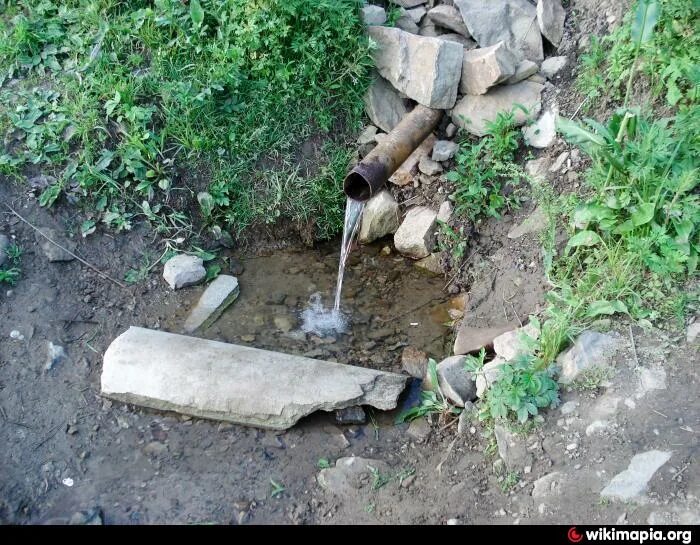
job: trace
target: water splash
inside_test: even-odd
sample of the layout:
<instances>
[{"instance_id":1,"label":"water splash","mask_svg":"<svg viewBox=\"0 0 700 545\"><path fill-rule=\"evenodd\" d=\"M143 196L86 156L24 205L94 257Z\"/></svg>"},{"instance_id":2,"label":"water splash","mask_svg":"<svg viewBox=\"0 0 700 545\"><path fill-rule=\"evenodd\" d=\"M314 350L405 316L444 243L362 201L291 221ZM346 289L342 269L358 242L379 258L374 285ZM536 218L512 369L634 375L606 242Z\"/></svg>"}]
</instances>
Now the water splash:
<instances>
[{"instance_id":1,"label":"water splash","mask_svg":"<svg viewBox=\"0 0 700 545\"><path fill-rule=\"evenodd\" d=\"M365 203L348 198L346 205L343 235L341 246L338 275L336 287L335 298L333 310L339 312L344 273L347 260L352 242L359 227Z\"/></svg>"},{"instance_id":2,"label":"water splash","mask_svg":"<svg viewBox=\"0 0 700 545\"><path fill-rule=\"evenodd\" d=\"M320 336L324 336L330 333L343 333L347 331L348 321L345 315L338 309L324 307L322 301L321 293L314 293L309 300L309 305L301 314L302 324L300 329L306 333L313 333Z\"/></svg>"}]
</instances>

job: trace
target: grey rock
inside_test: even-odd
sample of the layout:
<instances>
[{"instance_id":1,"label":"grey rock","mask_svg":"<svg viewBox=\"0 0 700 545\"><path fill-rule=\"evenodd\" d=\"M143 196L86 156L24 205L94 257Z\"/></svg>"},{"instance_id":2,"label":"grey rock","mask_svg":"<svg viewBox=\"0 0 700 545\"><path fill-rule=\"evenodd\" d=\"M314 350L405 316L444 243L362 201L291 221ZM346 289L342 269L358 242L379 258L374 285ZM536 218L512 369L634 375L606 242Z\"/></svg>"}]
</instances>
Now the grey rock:
<instances>
[{"instance_id":1,"label":"grey rock","mask_svg":"<svg viewBox=\"0 0 700 545\"><path fill-rule=\"evenodd\" d=\"M623 501L629 501L637 499L646 491L649 482L658 469L666 463L672 457L672 452L655 450L649 451L635 455L631 460L627 469L616 475L606 487L601 492L601 497Z\"/></svg>"},{"instance_id":2,"label":"grey rock","mask_svg":"<svg viewBox=\"0 0 700 545\"><path fill-rule=\"evenodd\" d=\"M386 22L387 18L386 12L382 7L375 5L371 5L362 6L360 13L361 19L365 24L369 26L374 25L382 25Z\"/></svg>"},{"instance_id":3,"label":"grey rock","mask_svg":"<svg viewBox=\"0 0 700 545\"><path fill-rule=\"evenodd\" d=\"M80 511L73 514L69 522L69 525L103 525L103 513L101 507L94 507L85 511Z\"/></svg>"},{"instance_id":4,"label":"grey rock","mask_svg":"<svg viewBox=\"0 0 700 545\"><path fill-rule=\"evenodd\" d=\"M458 131L458 127L454 124L453 123L449 123L445 131L446 135L448 138L452 138L456 135Z\"/></svg>"},{"instance_id":5,"label":"grey rock","mask_svg":"<svg viewBox=\"0 0 700 545\"><path fill-rule=\"evenodd\" d=\"M363 145L373 143L376 141L377 127L373 125L368 125L359 136L357 140L357 144Z\"/></svg>"},{"instance_id":6,"label":"grey rock","mask_svg":"<svg viewBox=\"0 0 700 545\"><path fill-rule=\"evenodd\" d=\"M654 368L643 367L639 369L639 393L642 395L654 390L661 390L666 389L666 372L662 367Z\"/></svg>"},{"instance_id":7,"label":"grey rock","mask_svg":"<svg viewBox=\"0 0 700 545\"><path fill-rule=\"evenodd\" d=\"M446 140L439 140L434 143L432 154L432 160L440 162L441 161L446 161L452 158L455 154L459 148L458 144L454 142Z\"/></svg>"},{"instance_id":8,"label":"grey rock","mask_svg":"<svg viewBox=\"0 0 700 545\"><path fill-rule=\"evenodd\" d=\"M442 172L443 170L442 166L437 162L426 156L420 159L418 166L419 171L424 174L430 176L434 176Z\"/></svg>"},{"instance_id":9,"label":"grey rock","mask_svg":"<svg viewBox=\"0 0 700 545\"><path fill-rule=\"evenodd\" d=\"M59 231L51 228L43 228L39 230L46 236L36 233L36 239L43 252L50 262L68 262L74 260L74 257L48 240L46 237L62 246L70 252L74 252L76 248L75 242L69 239L64 238Z\"/></svg>"},{"instance_id":10,"label":"grey rock","mask_svg":"<svg viewBox=\"0 0 700 545\"><path fill-rule=\"evenodd\" d=\"M457 43L461 45L466 51L471 50L477 47L477 45L475 41L460 34L454 33L446 33L444 34L440 34L436 37L439 39Z\"/></svg>"},{"instance_id":11,"label":"grey rock","mask_svg":"<svg viewBox=\"0 0 700 545\"><path fill-rule=\"evenodd\" d=\"M466 356L451 356L440 362L437 367L438 382L441 390L446 397L458 407L464 407L466 402L476 400L476 386L474 377L465 368Z\"/></svg>"},{"instance_id":12,"label":"grey rock","mask_svg":"<svg viewBox=\"0 0 700 545\"><path fill-rule=\"evenodd\" d=\"M515 324L509 324L498 326L481 328L468 326L467 324L463 323L458 330L454 345L454 354L459 355L477 352L483 348L489 348L493 346L494 339L498 336L517 327Z\"/></svg>"},{"instance_id":13,"label":"grey rock","mask_svg":"<svg viewBox=\"0 0 700 545\"><path fill-rule=\"evenodd\" d=\"M540 67L540 72L544 77L548 79L552 79L555 75L565 67L567 63L567 56L556 56L554 57L549 57L543 61Z\"/></svg>"},{"instance_id":14,"label":"grey rock","mask_svg":"<svg viewBox=\"0 0 700 545\"><path fill-rule=\"evenodd\" d=\"M688 344L693 344L696 340L700 334L700 320L691 324L687 327L686 336L686 340Z\"/></svg>"},{"instance_id":15,"label":"grey rock","mask_svg":"<svg viewBox=\"0 0 700 545\"><path fill-rule=\"evenodd\" d=\"M492 87L506 80L514 74L517 63L516 59L502 41L491 46L465 51L462 66L462 74L460 84L460 92L472 95L483 95Z\"/></svg>"},{"instance_id":16,"label":"grey rock","mask_svg":"<svg viewBox=\"0 0 700 545\"><path fill-rule=\"evenodd\" d=\"M502 334L493 340L494 350L498 356L508 361L512 360L519 355L528 353L530 350L529 345L533 341L539 338L539 330L531 324L525 326Z\"/></svg>"},{"instance_id":17,"label":"grey rock","mask_svg":"<svg viewBox=\"0 0 700 545\"><path fill-rule=\"evenodd\" d=\"M512 227L507 233L507 237L511 239L517 239L526 235L539 232L545 228L547 224L547 218L543 209L538 206L529 216L518 225Z\"/></svg>"},{"instance_id":18,"label":"grey rock","mask_svg":"<svg viewBox=\"0 0 700 545\"><path fill-rule=\"evenodd\" d=\"M427 12L426 8L423 6L418 6L418 7L406 10L406 13L411 19L415 24L419 24Z\"/></svg>"},{"instance_id":19,"label":"grey rock","mask_svg":"<svg viewBox=\"0 0 700 545\"><path fill-rule=\"evenodd\" d=\"M576 340L572 347L557 358L557 362L560 367L559 383L568 384L574 381L583 371L591 368L608 366L619 348L620 342L615 337L593 331L584 331Z\"/></svg>"},{"instance_id":20,"label":"grey rock","mask_svg":"<svg viewBox=\"0 0 700 545\"><path fill-rule=\"evenodd\" d=\"M353 456L354 457L339 458L336 462L334 467L330 468L322 469L317 476L317 481L322 488L333 495L346 498L355 496L362 487L370 487L372 482L371 476L373 471L377 471L383 474L388 473L389 469L388 465L384 461Z\"/></svg>"},{"instance_id":21,"label":"grey rock","mask_svg":"<svg viewBox=\"0 0 700 545\"><path fill-rule=\"evenodd\" d=\"M419 103L432 108L451 108L455 103L458 89L463 52L463 48L458 44L440 39L417 36L396 28L378 27L370 27L367 31L378 47L371 53L379 73L398 90Z\"/></svg>"},{"instance_id":22,"label":"grey rock","mask_svg":"<svg viewBox=\"0 0 700 545\"><path fill-rule=\"evenodd\" d=\"M536 10L538 24L541 32L547 40L555 46L559 46L562 40L566 13L559 0L538 0Z\"/></svg>"},{"instance_id":23,"label":"grey rock","mask_svg":"<svg viewBox=\"0 0 700 545\"><path fill-rule=\"evenodd\" d=\"M434 24L430 21L426 19L420 26L418 34L422 36L429 37L440 37L446 32L441 28Z\"/></svg>"},{"instance_id":24,"label":"grey rock","mask_svg":"<svg viewBox=\"0 0 700 545\"><path fill-rule=\"evenodd\" d=\"M445 223L449 222L453 212L453 208L452 204L449 200L445 200L440 206L437 216L437 220Z\"/></svg>"},{"instance_id":25,"label":"grey rock","mask_svg":"<svg viewBox=\"0 0 700 545\"><path fill-rule=\"evenodd\" d=\"M402 368L410 375L416 378L423 379L426 375L428 363L428 356L425 352L410 346L403 349L401 358Z\"/></svg>"},{"instance_id":26,"label":"grey rock","mask_svg":"<svg viewBox=\"0 0 700 545\"><path fill-rule=\"evenodd\" d=\"M561 414L565 416L569 415L575 412L579 405L579 401L570 400L572 401L568 401L561 405L560 410Z\"/></svg>"},{"instance_id":27,"label":"grey rock","mask_svg":"<svg viewBox=\"0 0 700 545\"><path fill-rule=\"evenodd\" d=\"M286 314L281 314L273 317L273 322L276 328L280 330L283 333L288 333L293 330L297 326L297 322L296 318Z\"/></svg>"},{"instance_id":28,"label":"grey rock","mask_svg":"<svg viewBox=\"0 0 700 545\"><path fill-rule=\"evenodd\" d=\"M429 0L391 0L391 4L392 3L404 8L413 8L420 5L424 4Z\"/></svg>"},{"instance_id":29,"label":"grey rock","mask_svg":"<svg viewBox=\"0 0 700 545\"><path fill-rule=\"evenodd\" d=\"M359 424L364 424L366 421L366 414L362 406L353 406L351 407L343 408L335 411L335 419L337 423L342 425Z\"/></svg>"},{"instance_id":30,"label":"grey rock","mask_svg":"<svg viewBox=\"0 0 700 545\"><path fill-rule=\"evenodd\" d=\"M477 410L476 406L470 401L466 402L463 410L459 415L457 431L458 435L462 436L466 436L469 432L472 425L472 420Z\"/></svg>"},{"instance_id":31,"label":"grey rock","mask_svg":"<svg viewBox=\"0 0 700 545\"><path fill-rule=\"evenodd\" d=\"M609 429L610 423L606 420L595 420L586 427L585 432L586 436L592 436L605 431Z\"/></svg>"},{"instance_id":32,"label":"grey rock","mask_svg":"<svg viewBox=\"0 0 700 545\"><path fill-rule=\"evenodd\" d=\"M0 234L0 268L7 262L8 258L7 251L11 244L10 238L3 234Z\"/></svg>"},{"instance_id":33,"label":"grey rock","mask_svg":"<svg viewBox=\"0 0 700 545\"><path fill-rule=\"evenodd\" d=\"M494 434L496 439L499 457L501 458L508 468L525 467L523 466L531 465L532 455L528 453L526 445L523 439L514 434L498 423L494 428Z\"/></svg>"},{"instance_id":34,"label":"grey rock","mask_svg":"<svg viewBox=\"0 0 700 545\"><path fill-rule=\"evenodd\" d=\"M539 181L545 181L547 177L547 173L550 161L548 157L541 157L543 158L530 160L526 162L525 166L525 170L527 174Z\"/></svg>"},{"instance_id":35,"label":"grey rock","mask_svg":"<svg viewBox=\"0 0 700 545\"><path fill-rule=\"evenodd\" d=\"M476 378L475 382L476 386L476 394L478 398L483 399L488 388L496 382L501 376L501 368L506 364L506 360L498 356L491 361L485 364L480 372L476 374Z\"/></svg>"},{"instance_id":36,"label":"grey rock","mask_svg":"<svg viewBox=\"0 0 700 545\"><path fill-rule=\"evenodd\" d=\"M464 22L458 9L453 6L443 4L435 7L428 11L427 18L436 25L453 31L458 34L462 35L466 37L470 37L470 34Z\"/></svg>"},{"instance_id":37,"label":"grey rock","mask_svg":"<svg viewBox=\"0 0 700 545\"><path fill-rule=\"evenodd\" d=\"M425 418L417 418L411 422L407 430L407 435L417 442L420 443L427 441L432 431L431 426Z\"/></svg>"},{"instance_id":38,"label":"grey rock","mask_svg":"<svg viewBox=\"0 0 700 545\"><path fill-rule=\"evenodd\" d=\"M180 254L173 257L164 264L163 277L171 288L175 290L201 282L206 277L206 271L203 265L203 260L196 256Z\"/></svg>"},{"instance_id":39,"label":"grey rock","mask_svg":"<svg viewBox=\"0 0 700 545\"><path fill-rule=\"evenodd\" d=\"M49 340L47 351L47 359L44 368L46 371L51 370L54 366L58 364L62 361L67 358L67 356L63 347L54 343Z\"/></svg>"},{"instance_id":40,"label":"grey rock","mask_svg":"<svg viewBox=\"0 0 700 545\"><path fill-rule=\"evenodd\" d=\"M403 8L399 8L399 15L396 19L394 23L395 27L411 34L419 35L420 31L420 28L414 21L410 14Z\"/></svg>"},{"instance_id":41,"label":"grey rock","mask_svg":"<svg viewBox=\"0 0 700 545\"><path fill-rule=\"evenodd\" d=\"M549 172L553 172L552 173L560 171L569 157L569 152L563 152L559 154L549 169Z\"/></svg>"},{"instance_id":42,"label":"grey rock","mask_svg":"<svg viewBox=\"0 0 700 545\"><path fill-rule=\"evenodd\" d=\"M491 0L487 2L480 0L455 0L454 4L459 8L463 19L470 33L481 47L487 47L503 41L508 48L519 60L527 59L537 62L543 60L543 45L539 27L536 22L536 7L525 0Z\"/></svg>"},{"instance_id":43,"label":"grey rock","mask_svg":"<svg viewBox=\"0 0 700 545\"><path fill-rule=\"evenodd\" d=\"M444 269L442 265L440 253L431 253L430 255L415 262L415 266L423 272L429 275L436 276L444 275Z\"/></svg>"},{"instance_id":44,"label":"grey rock","mask_svg":"<svg viewBox=\"0 0 700 545\"><path fill-rule=\"evenodd\" d=\"M563 491L563 483L566 477L563 473L556 471L545 475L534 482L534 487L532 493L533 498L538 499L561 495Z\"/></svg>"},{"instance_id":45,"label":"grey rock","mask_svg":"<svg viewBox=\"0 0 700 545\"><path fill-rule=\"evenodd\" d=\"M285 429L294 425L300 418L319 410L330 411L356 405L369 405L385 411L394 408L407 380L405 376L241 346L140 328L132 327L112 342L104 356L101 384L102 395L116 400L157 409L270 429Z\"/></svg>"},{"instance_id":46,"label":"grey rock","mask_svg":"<svg viewBox=\"0 0 700 545\"><path fill-rule=\"evenodd\" d=\"M404 99L397 92L390 83L380 76L375 74L366 94L364 100L366 113L373 123L384 131L389 132L395 127L408 112Z\"/></svg>"},{"instance_id":47,"label":"grey rock","mask_svg":"<svg viewBox=\"0 0 700 545\"><path fill-rule=\"evenodd\" d=\"M396 250L403 254L414 259L420 259L428 256L432 251L435 245L435 240L436 212L427 207L421 206L417 206L409 210L399 228L394 235L394 243Z\"/></svg>"},{"instance_id":48,"label":"grey rock","mask_svg":"<svg viewBox=\"0 0 700 545\"><path fill-rule=\"evenodd\" d=\"M388 190L382 190L366 202L362 218L358 237L358 241L362 244L367 244L372 242L387 235L394 234L400 226L399 209L399 205Z\"/></svg>"},{"instance_id":49,"label":"grey rock","mask_svg":"<svg viewBox=\"0 0 700 545\"><path fill-rule=\"evenodd\" d=\"M538 115L541 109L541 93L544 86L526 80L510 86L501 86L493 88L486 94L477 96L465 95L455 106L451 113L451 119L458 126L477 136L485 136L487 124L494 121L499 113L513 111L516 126L523 125L529 118L533 118ZM523 106L528 113L523 112L517 105Z\"/></svg>"},{"instance_id":50,"label":"grey rock","mask_svg":"<svg viewBox=\"0 0 700 545\"><path fill-rule=\"evenodd\" d=\"M539 74L535 74L531 76L525 81L531 81L529 82L537 83L542 85L546 82L546 78Z\"/></svg>"},{"instance_id":51,"label":"grey rock","mask_svg":"<svg viewBox=\"0 0 700 545\"><path fill-rule=\"evenodd\" d=\"M530 146L541 149L549 147L554 143L556 136L556 129L555 125L558 114L558 110L555 106L554 108L546 110L539 119L534 123L523 128L524 141Z\"/></svg>"},{"instance_id":52,"label":"grey rock","mask_svg":"<svg viewBox=\"0 0 700 545\"><path fill-rule=\"evenodd\" d=\"M195 308L191 311L184 324L184 332L191 333L200 328L207 328L217 320L228 306L238 297L240 291L237 278L227 275L219 275L206 289L200 298Z\"/></svg>"},{"instance_id":53,"label":"grey rock","mask_svg":"<svg viewBox=\"0 0 700 545\"><path fill-rule=\"evenodd\" d=\"M532 61L526 59L519 62L515 68L514 74L505 81L506 84L511 85L519 82L537 73L539 69L539 65Z\"/></svg>"}]
</instances>

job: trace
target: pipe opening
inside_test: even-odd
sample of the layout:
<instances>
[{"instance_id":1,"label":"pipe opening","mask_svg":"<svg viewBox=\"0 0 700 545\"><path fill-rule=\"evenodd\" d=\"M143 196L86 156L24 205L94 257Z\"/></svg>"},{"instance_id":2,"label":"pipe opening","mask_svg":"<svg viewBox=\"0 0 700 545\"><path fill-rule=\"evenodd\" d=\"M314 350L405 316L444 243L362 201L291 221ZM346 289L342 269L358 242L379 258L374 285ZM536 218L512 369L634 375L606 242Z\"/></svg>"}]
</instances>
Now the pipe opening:
<instances>
[{"instance_id":1,"label":"pipe opening","mask_svg":"<svg viewBox=\"0 0 700 545\"><path fill-rule=\"evenodd\" d=\"M366 201L371 197L372 193L370 184L363 175L355 171L351 171L346 177L344 181L344 193L350 198L359 201Z\"/></svg>"}]
</instances>

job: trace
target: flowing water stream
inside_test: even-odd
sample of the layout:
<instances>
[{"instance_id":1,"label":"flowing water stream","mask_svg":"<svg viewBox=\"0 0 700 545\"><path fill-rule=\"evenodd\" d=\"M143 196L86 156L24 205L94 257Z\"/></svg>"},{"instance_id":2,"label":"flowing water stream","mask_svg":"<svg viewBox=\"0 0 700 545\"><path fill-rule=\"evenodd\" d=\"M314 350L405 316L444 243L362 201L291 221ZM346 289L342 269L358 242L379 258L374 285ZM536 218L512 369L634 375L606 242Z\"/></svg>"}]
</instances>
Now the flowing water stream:
<instances>
[{"instance_id":1,"label":"flowing water stream","mask_svg":"<svg viewBox=\"0 0 700 545\"><path fill-rule=\"evenodd\" d=\"M343 235L341 245L338 273L333 311L339 312L344 274L348 256L350 252L351 245L359 227L365 203L348 198L346 206Z\"/></svg>"}]
</instances>

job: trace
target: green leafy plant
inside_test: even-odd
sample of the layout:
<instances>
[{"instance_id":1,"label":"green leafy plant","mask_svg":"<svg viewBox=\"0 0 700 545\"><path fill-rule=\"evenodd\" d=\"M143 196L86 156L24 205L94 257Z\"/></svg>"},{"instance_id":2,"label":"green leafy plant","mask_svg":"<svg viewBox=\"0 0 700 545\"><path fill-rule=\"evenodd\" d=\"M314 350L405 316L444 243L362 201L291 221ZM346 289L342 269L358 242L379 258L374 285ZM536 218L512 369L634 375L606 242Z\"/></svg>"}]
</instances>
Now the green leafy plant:
<instances>
[{"instance_id":1,"label":"green leafy plant","mask_svg":"<svg viewBox=\"0 0 700 545\"><path fill-rule=\"evenodd\" d=\"M8 262L3 265L0 269L0 283L6 283L12 286L15 285L21 274L21 269L20 267L22 252L21 248L16 244L10 244L5 250Z\"/></svg>"},{"instance_id":2,"label":"green leafy plant","mask_svg":"<svg viewBox=\"0 0 700 545\"><path fill-rule=\"evenodd\" d=\"M454 263L460 263L464 257L468 244L468 240L464 233L464 227L459 227L457 231L443 221L438 220L439 229L442 236L439 242L439 249L442 251L449 251Z\"/></svg>"},{"instance_id":3,"label":"green leafy plant","mask_svg":"<svg viewBox=\"0 0 700 545\"><path fill-rule=\"evenodd\" d=\"M271 498L275 498L279 496L287 490L284 485L280 483L275 481L274 479L270 478L271 489L270 496Z\"/></svg>"},{"instance_id":4,"label":"green leafy plant","mask_svg":"<svg viewBox=\"0 0 700 545\"><path fill-rule=\"evenodd\" d=\"M430 358L428 362L427 375L431 389L421 391L420 398L420 403L416 406L409 409L398 415L395 421L398 424L414 420L432 413L443 414L459 414L460 409L451 405L442 392L439 386L437 372L437 364L435 360Z\"/></svg>"}]
</instances>

